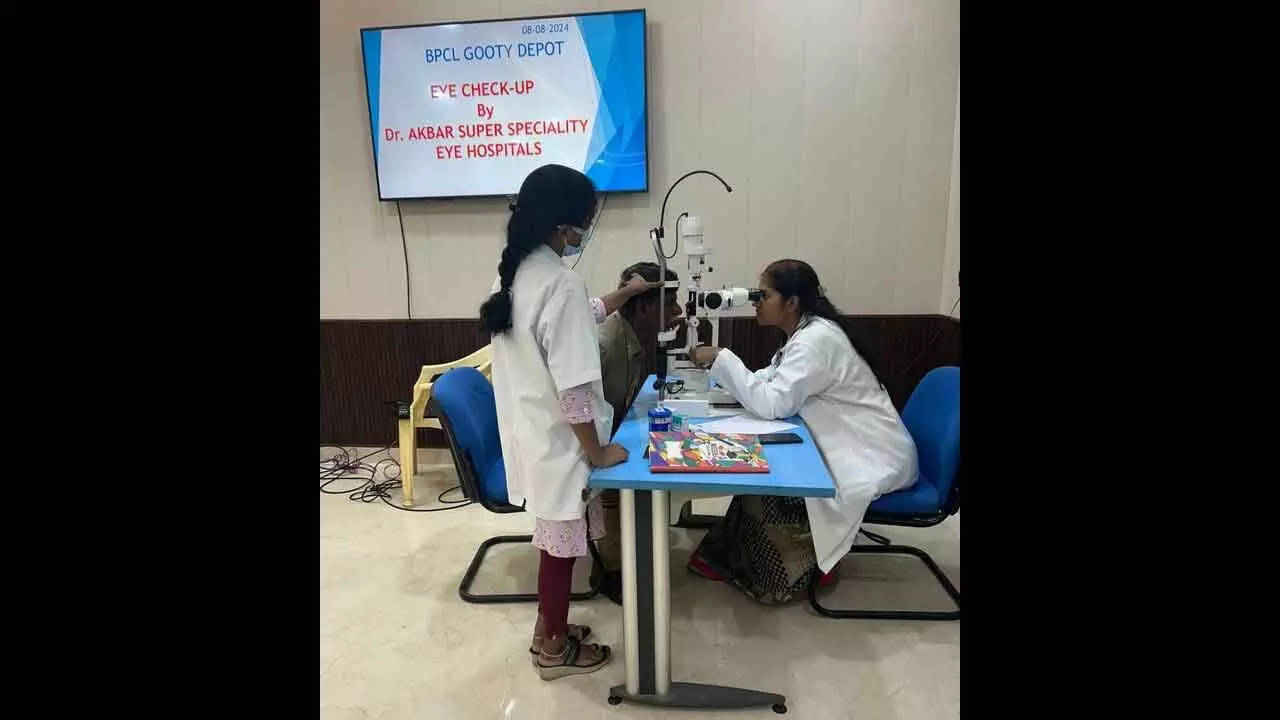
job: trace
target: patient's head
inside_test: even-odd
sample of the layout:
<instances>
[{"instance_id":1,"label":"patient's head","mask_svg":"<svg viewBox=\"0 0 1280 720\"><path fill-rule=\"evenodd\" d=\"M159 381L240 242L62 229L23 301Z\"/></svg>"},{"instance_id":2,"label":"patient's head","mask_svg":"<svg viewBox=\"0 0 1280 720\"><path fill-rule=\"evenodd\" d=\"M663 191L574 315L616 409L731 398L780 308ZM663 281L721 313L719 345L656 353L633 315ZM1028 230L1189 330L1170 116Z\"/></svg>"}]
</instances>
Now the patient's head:
<instances>
[{"instance_id":1,"label":"patient's head","mask_svg":"<svg viewBox=\"0 0 1280 720\"><path fill-rule=\"evenodd\" d=\"M660 292L658 288L654 288L631 298L619 309L620 314L629 322L638 335L656 334L658 330L659 300ZM620 274L619 287L625 285L633 275L640 275L646 282L655 283L659 281L660 267L654 262L640 262L625 268ZM666 308L664 313L668 323L681 315L678 290L669 287L665 292ZM669 268L666 272L666 281L678 281L678 275Z\"/></svg>"}]
</instances>

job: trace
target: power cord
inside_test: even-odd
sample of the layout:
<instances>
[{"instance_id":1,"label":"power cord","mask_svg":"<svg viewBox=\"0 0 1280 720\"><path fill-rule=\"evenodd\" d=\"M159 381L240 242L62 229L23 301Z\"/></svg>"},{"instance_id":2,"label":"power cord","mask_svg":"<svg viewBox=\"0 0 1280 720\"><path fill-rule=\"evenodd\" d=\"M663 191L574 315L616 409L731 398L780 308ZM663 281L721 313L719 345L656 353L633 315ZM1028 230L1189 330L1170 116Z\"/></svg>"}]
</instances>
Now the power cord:
<instances>
[{"instance_id":1,"label":"power cord","mask_svg":"<svg viewBox=\"0 0 1280 720\"><path fill-rule=\"evenodd\" d=\"M659 248L663 253L664 258L668 260L675 258L678 252L680 237L679 227L681 220L687 218L690 214L687 212L682 212L677 218L675 224L675 231L676 237L672 254L668 257L662 249L662 244L659 240Z\"/></svg>"},{"instance_id":2,"label":"power cord","mask_svg":"<svg viewBox=\"0 0 1280 720\"><path fill-rule=\"evenodd\" d=\"M593 227L589 232L589 236L593 237L600 227L603 217L606 204L607 204L608 194L606 193L601 196L600 208L593 223ZM577 265L585 254L585 250L579 254L570 268L576 270Z\"/></svg>"},{"instance_id":3,"label":"power cord","mask_svg":"<svg viewBox=\"0 0 1280 720\"><path fill-rule=\"evenodd\" d=\"M410 281L410 268L407 250L407 240L404 225L401 203L398 199L395 203L397 212L404 256L404 265L406 281L406 303L408 319L412 319L411 286Z\"/></svg>"},{"instance_id":4,"label":"power cord","mask_svg":"<svg viewBox=\"0 0 1280 720\"><path fill-rule=\"evenodd\" d=\"M337 453L320 461L320 490L322 494L347 495L350 500L369 503L379 500L396 509L409 512L434 512L456 509L470 505L473 501L463 498L456 500L445 500L444 496L450 492L461 489L460 485L451 487L438 494L437 501L443 506L428 508L411 508L391 502L392 491L402 489L403 485L399 477L381 482L376 481L379 468L385 465L400 469L400 464L393 458L384 458L372 464L366 463L367 459L377 454L391 451L392 445L357 457L345 448L337 447ZM360 481L358 486L334 490L328 486L341 481ZM384 469L383 476L388 475Z\"/></svg>"}]
</instances>

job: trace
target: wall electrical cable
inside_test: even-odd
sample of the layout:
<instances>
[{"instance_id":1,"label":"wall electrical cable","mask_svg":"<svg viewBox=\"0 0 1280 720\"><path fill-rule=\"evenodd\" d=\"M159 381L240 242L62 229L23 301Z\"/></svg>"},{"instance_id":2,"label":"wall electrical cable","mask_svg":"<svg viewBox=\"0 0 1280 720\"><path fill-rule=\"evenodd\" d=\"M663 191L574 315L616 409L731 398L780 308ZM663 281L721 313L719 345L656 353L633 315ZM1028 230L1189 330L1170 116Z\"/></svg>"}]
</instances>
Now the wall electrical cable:
<instances>
[{"instance_id":1,"label":"wall electrical cable","mask_svg":"<svg viewBox=\"0 0 1280 720\"><path fill-rule=\"evenodd\" d=\"M404 257L404 266L406 282L406 306L408 319L413 319L412 312L410 275L410 268L407 247L407 239L404 226L403 215L400 200L395 201Z\"/></svg>"}]
</instances>

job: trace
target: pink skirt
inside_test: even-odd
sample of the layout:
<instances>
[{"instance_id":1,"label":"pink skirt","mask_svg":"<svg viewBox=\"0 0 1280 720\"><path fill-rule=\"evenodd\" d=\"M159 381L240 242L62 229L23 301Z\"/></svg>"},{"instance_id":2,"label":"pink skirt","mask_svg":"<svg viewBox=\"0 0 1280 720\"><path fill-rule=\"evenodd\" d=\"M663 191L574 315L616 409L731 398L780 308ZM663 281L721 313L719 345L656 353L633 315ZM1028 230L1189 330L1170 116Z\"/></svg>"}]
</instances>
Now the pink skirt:
<instances>
[{"instance_id":1,"label":"pink skirt","mask_svg":"<svg viewBox=\"0 0 1280 720\"><path fill-rule=\"evenodd\" d=\"M595 495L587 502L585 518L565 521L557 521L535 518L535 525L532 545L554 557L563 558L587 557L589 553L588 542L598 540L605 535L603 506L599 495Z\"/></svg>"}]
</instances>

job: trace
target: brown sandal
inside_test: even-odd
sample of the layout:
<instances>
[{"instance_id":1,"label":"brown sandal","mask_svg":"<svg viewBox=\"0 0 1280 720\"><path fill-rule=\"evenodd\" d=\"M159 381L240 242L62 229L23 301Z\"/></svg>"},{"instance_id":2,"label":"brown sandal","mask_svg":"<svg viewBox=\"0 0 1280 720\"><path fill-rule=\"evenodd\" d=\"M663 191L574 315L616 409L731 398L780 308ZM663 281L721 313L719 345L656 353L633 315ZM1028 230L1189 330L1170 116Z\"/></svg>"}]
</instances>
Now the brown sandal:
<instances>
[{"instance_id":1,"label":"brown sandal","mask_svg":"<svg viewBox=\"0 0 1280 720\"><path fill-rule=\"evenodd\" d=\"M580 641L584 640L590 636L592 631L590 626L583 625L567 624L568 631L567 635ZM530 647L530 653L536 657L540 652L543 638L535 635L532 643Z\"/></svg>"},{"instance_id":2,"label":"brown sandal","mask_svg":"<svg viewBox=\"0 0 1280 720\"><path fill-rule=\"evenodd\" d=\"M593 663L585 665L579 664L582 649L584 645L578 640L569 635L566 640L564 649L557 655L540 654L535 662L540 678L548 681L572 675L586 674L594 672L606 666L611 658L611 650L609 646L595 644L584 646L594 648L600 653L598 659ZM544 662L544 658L550 659L554 664L549 665Z\"/></svg>"}]
</instances>

